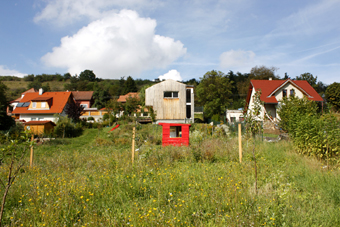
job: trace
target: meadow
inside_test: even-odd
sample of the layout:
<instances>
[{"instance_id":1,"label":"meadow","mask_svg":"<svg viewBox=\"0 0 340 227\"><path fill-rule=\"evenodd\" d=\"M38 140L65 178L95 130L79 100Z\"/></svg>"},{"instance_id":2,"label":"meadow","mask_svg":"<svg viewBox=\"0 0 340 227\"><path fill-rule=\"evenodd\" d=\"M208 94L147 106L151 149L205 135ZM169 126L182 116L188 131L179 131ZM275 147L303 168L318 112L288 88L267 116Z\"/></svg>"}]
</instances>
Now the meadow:
<instances>
[{"instance_id":1,"label":"meadow","mask_svg":"<svg viewBox=\"0 0 340 227\"><path fill-rule=\"evenodd\" d=\"M254 162L252 152L254 144L254 139L243 137L243 162L239 164L238 153L238 142L235 136L226 136L217 130L212 134L209 128L196 125L192 126L190 147L161 147L161 127L156 125L147 125L137 126L136 135L136 151L134 165L131 160L132 125L123 125L109 134L109 128L86 129L81 137L66 139L57 139L35 146L34 168L29 167L29 154L27 153L27 164L10 190L6 203L3 222L4 226L340 226L340 184L339 169L336 165L325 168L325 164L312 157L303 156L296 153L291 142L282 140L277 143L267 143L260 140L255 141L255 148L258 173L257 195L255 191ZM6 162L0 166L2 179L6 178Z\"/></svg>"}]
</instances>

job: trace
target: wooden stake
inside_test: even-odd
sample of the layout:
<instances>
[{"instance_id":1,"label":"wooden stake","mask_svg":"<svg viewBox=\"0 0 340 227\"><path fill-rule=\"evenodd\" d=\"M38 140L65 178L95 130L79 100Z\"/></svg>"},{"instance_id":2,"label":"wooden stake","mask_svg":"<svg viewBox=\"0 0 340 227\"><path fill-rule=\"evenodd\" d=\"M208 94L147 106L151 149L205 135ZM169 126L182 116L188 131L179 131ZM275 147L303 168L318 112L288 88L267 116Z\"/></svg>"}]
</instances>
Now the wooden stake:
<instances>
[{"instance_id":1,"label":"wooden stake","mask_svg":"<svg viewBox=\"0 0 340 227\"><path fill-rule=\"evenodd\" d=\"M133 132L132 147L132 165L134 162L134 158L135 144L135 127L133 127Z\"/></svg>"},{"instance_id":2,"label":"wooden stake","mask_svg":"<svg viewBox=\"0 0 340 227\"><path fill-rule=\"evenodd\" d=\"M241 164L242 162L242 144L241 129L241 123L239 123L238 126L238 130L239 144L239 158Z\"/></svg>"},{"instance_id":3,"label":"wooden stake","mask_svg":"<svg viewBox=\"0 0 340 227\"><path fill-rule=\"evenodd\" d=\"M30 166L32 169L33 165L33 156L34 154L33 145L31 146L30 159ZM32 135L31 140L33 143L34 139L34 135Z\"/></svg>"}]
</instances>

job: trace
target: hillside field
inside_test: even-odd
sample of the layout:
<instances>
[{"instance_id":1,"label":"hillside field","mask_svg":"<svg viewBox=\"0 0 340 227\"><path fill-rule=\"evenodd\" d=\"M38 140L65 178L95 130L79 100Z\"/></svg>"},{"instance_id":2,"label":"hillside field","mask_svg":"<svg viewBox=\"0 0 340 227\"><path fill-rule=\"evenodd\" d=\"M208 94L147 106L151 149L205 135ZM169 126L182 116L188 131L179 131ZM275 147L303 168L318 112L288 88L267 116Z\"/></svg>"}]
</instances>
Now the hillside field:
<instances>
[{"instance_id":1,"label":"hillside field","mask_svg":"<svg viewBox=\"0 0 340 227\"><path fill-rule=\"evenodd\" d=\"M136 151L134 165L131 161L132 125L123 125L109 134L109 128L86 129L82 136L76 138L58 139L35 146L34 167L29 169L29 154L27 153L27 164L10 190L6 204L3 222L5 226L340 226L340 184L339 169L334 166L326 168L324 164L313 158L296 154L290 141L280 141L276 143L256 142L255 148L258 174L258 193L255 192L254 162L252 152L254 143L252 139L243 138L243 163L238 162L238 138L223 136L218 130L212 135L208 128L196 125L192 126L190 147L161 147L161 127L157 125L147 125L137 126L136 135ZM7 164L0 165L2 179L6 178Z\"/></svg>"}]
</instances>

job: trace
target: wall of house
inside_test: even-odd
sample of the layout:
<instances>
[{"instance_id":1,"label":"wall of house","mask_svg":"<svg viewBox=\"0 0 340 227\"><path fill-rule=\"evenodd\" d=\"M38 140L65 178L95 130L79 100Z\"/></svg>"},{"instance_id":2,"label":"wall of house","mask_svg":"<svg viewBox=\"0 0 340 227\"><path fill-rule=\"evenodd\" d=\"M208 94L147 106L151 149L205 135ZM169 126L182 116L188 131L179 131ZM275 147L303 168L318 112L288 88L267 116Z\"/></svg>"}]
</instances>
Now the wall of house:
<instances>
[{"instance_id":1,"label":"wall of house","mask_svg":"<svg viewBox=\"0 0 340 227\"><path fill-rule=\"evenodd\" d=\"M251 109L253 109L254 103L254 101L255 89L252 89L251 97L249 102L248 109L248 114ZM262 119L264 119L264 114L265 116L264 111L264 106L261 106L260 117Z\"/></svg>"},{"instance_id":2,"label":"wall of house","mask_svg":"<svg viewBox=\"0 0 340 227\"><path fill-rule=\"evenodd\" d=\"M233 121L232 120L231 118L235 118L235 121L238 122L240 121L240 117L243 117L243 111L235 110L227 110L226 112L226 116L227 120L229 123Z\"/></svg>"},{"instance_id":3,"label":"wall of house","mask_svg":"<svg viewBox=\"0 0 340 227\"><path fill-rule=\"evenodd\" d=\"M293 89L294 89L295 93L295 97L302 98L304 97L304 94L298 89L290 83L287 83L286 85L281 88L275 93L275 98L276 96L277 101L281 101L283 98L283 90L286 89L287 91L287 97L291 96L290 95L290 90Z\"/></svg>"},{"instance_id":4,"label":"wall of house","mask_svg":"<svg viewBox=\"0 0 340 227\"><path fill-rule=\"evenodd\" d=\"M146 106L153 106L154 111L156 111L156 120L180 120L186 119L186 85L172 80L167 80L150 87L145 90L145 102ZM169 91L178 92L178 98L164 98L164 91ZM194 114L194 97L192 92L191 101L191 109L192 114L191 115L193 120Z\"/></svg>"},{"instance_id":5,"label":"wall of house","mask_svg":"<svg viewBox=\"0 0 340 227\"><path fill-rule=\"evenodd\" d=\"M25 120L27 122L32 121L32 118L35 118L36 121L40 120L40 121L44 120L42 121L54 121L52 122L56 123L58 118L54 117L54 114L20 114L20 115L19 119L21 120Z\"/></svg>"}]
</instances>

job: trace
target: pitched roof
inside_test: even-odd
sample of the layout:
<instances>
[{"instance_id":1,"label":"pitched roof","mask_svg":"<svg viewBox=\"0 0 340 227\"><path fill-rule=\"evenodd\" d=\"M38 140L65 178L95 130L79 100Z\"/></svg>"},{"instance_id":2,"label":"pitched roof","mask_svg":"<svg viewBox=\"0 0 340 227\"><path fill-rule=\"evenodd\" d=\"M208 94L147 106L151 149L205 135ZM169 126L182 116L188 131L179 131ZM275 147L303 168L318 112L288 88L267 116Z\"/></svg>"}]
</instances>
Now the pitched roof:
<instances>
[{"instance_id":1,"label":"pitched roof","mask_svg":"<svg viewBox=\"0 0 340 227\"><path fill-rule=\"evenodd\" d=\"M38 90L34 88L32 88L28 90L22 93L21 92L21 96L18 98L12 101L11 102L11 103L16 102L20 102L22 95L24 95L27 93L31 93L38 92Z\"/></svg>"},{"instance_id":2,"label":"pitched roof","mask_svg":"<svg viewBox=\"0 0 340 227\"><path fill-rule=\"evenodd\" d=\"M121 102L126 102L127 98L131 97L135 98L139 98L139 94L136 92L130 92L125 95L123 95L119 96L118 100L116 101Z\"/></svg>"},{"instance_id":3,"label":"pitched roof","mask_svg":"<svg viewBox=\"0 0 340 227\"><path fill-rule=\"evenodd\" d=\"M93 95L93 91L72 91L72 94L75 100L91 100Z\"/></svg>"},{"instance_id":4,"label":"pitched roof","mask_svg":"<svg viewBox=\"0 0 340 227\"><path fill-rule=\"evenodd\" d=\"M307 81L303 80L294 80L289 79L285 80L251 80L246 101L249 103L251 94L253 87L256 91L261 90L262 93L260 98L262 102L269 103L278 103L278 102L275 96L275 92L288 83L290 83L299 90L306 95L309 100L318 101L323 101L322 97L318 94L315 90Z\"/></svg>"},{"instance_id":5,"label":"pitched roof","mask_svg":"<svg viewBox=\"0 0 340 227\"><path fill-rule=\"evenodd\" d=\"M50 121L30 121L28 122L22 123L25 125L44 125L48 123L50 123L54 125L55 127L56 125L54 122Z\"/></svg>"},{"instance_id":6,"label":"pitched roof","mask_svg":"<svg viewBox=\"0 0 340 227\"><path fill-rule=\"evenodd\" d=\"M70 97L72 95L71 92L46 92L41 95L37 92L33 93L28 93L22 98L20 102L30 102L33 100L40 100L48 98L50 99L52 98L50 109L46 110L38 109L36 110L28 109L28 107L17 107L13 110L12 114L47 114L62 113L62 112Z\"/></svg>"}]
</instances>

